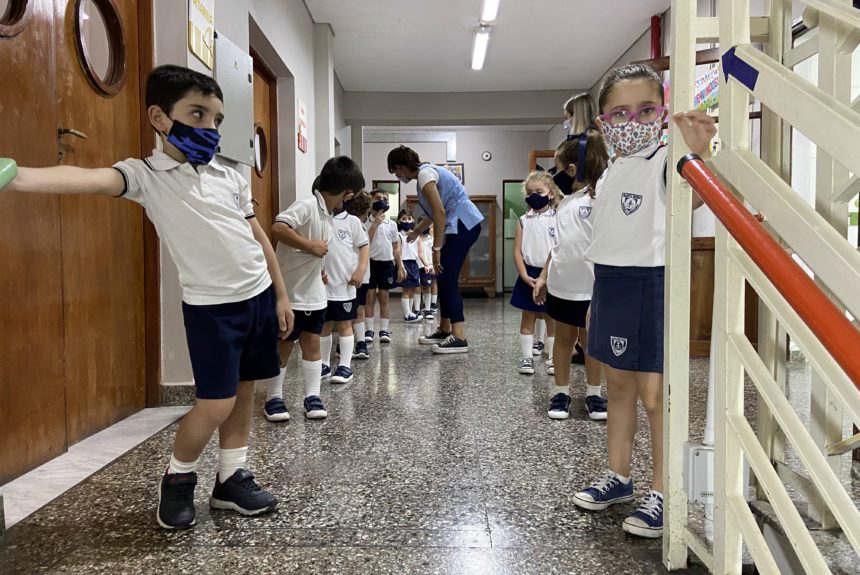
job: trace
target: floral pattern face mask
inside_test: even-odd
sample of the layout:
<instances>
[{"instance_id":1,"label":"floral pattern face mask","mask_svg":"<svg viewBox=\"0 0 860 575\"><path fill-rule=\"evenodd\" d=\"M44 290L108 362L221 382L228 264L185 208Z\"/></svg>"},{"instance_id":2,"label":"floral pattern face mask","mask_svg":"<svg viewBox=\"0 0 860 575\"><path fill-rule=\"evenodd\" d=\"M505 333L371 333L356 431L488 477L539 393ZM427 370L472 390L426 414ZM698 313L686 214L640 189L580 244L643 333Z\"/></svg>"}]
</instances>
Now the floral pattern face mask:
<instances>
[{"instance_id":1,"label":"floral pattern face mask","mask_svg":"<svg viewBox=\"0 0 860 575\"><path fill-rule=\"evenodd\" d=\"M630 121L624 124L616 125L604 122L602 127L608 144L619 156L628 156L636 153L656 143L662 135L663 125L662 119L644 124L635 121Z\"/></svg>"}]
</instances>

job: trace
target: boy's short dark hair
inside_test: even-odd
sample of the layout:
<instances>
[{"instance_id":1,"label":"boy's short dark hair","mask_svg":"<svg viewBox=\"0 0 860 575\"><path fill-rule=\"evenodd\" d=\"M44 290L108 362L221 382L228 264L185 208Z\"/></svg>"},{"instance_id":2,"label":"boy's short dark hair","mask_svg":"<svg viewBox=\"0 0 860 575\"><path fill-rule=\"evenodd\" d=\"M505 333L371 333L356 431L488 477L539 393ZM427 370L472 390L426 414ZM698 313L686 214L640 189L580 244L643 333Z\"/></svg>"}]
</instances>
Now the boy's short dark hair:
<instances>
[{"instance_id":1,"label":"boy's short dark hair","mask_svg":"<svg viewBox=\"0 0 860 575\"><path fill-rule=\"evenodd\" d=\"M145 100L147 108L154 105L158 106L167 116L171 113L174 105L191 91L196 91L205 96L213 95L223 102L223 93L217 82L211 77L188 68L174 65L162 65L152 70L147 79Z\"/></svg>"},{"instance_id":2,"label":"boy's short dark hair","mask_svg":"<svg viewBox=\"0 0 860 575\"><path fill-rule=\"evenodd\" d=\"M412 218L413 216L412 212L405 209L401 209L398 215L398 220L404 217L407 217Z\"/></svg>"},{"instance_id":3,"label":"boy's short dark hair","mask_svg":"<svg viewBox=\"0 0 860 575\"><path fill-rule=\"evenodd\" d=\"M365 187L365 179L357 163L347 156L339 156L328 160L323 167L319 177L319 188L321 192L336 195L349 191L357 192Z\"/></svg>"}]
</instances>

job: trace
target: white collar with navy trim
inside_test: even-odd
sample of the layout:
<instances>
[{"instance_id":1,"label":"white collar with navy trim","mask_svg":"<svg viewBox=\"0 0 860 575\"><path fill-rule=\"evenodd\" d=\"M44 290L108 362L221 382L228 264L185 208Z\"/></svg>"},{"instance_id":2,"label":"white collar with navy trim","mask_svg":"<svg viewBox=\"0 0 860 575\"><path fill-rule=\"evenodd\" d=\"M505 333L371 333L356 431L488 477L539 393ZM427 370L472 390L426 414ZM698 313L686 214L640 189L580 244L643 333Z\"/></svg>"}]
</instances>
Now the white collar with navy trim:
<instances>
[{"instance_id":1,"label":"white collar with navy trim","mask_svg":"<svg viewBox=\"0 0 860 575\"><path fill-rule=\"evenodd\" d=\"M153 169L157 171L168 171L187 164L192 165L187 162L182 164L161 150L155 149L152 153L146 160ZM212 168L225 174L228 170L214 159L209 164L203 166L205 167Z\"/></svg>"}]
</instances>

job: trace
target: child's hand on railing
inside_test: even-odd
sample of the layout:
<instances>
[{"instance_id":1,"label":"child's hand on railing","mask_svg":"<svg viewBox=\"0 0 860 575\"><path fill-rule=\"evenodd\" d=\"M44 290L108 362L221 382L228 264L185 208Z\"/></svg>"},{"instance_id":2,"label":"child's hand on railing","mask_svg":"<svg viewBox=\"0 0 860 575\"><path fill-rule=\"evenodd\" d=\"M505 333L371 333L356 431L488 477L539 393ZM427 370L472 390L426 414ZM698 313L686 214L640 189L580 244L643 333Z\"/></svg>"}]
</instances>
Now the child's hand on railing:
<instances>
[{"instance_id":1,"label":"child's hand on railing","mask_svg":"<svg viewBox=\"0 0 860 575\"><path fill-rule=\"evenodd\" d=\"M707 158L711 156L710 143L716 134L717 130L714 118L705 112L692 110L690 111L683 111L673 115L673 121L679 129L684 140L690 149L692 153L696 154L702 158Z\"/></svg>"}]
</instances>

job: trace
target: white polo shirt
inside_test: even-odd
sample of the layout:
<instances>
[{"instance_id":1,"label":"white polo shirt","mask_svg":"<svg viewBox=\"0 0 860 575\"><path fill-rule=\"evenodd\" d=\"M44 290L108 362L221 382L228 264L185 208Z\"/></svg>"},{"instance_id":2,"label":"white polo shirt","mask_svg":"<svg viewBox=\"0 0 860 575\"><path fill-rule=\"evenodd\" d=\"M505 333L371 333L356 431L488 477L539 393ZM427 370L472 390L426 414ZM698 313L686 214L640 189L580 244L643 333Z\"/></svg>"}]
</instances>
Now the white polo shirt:
<instances>
[{"instance_id":1,"label":"white polo shirt","mask_svg":"<svg viewBox=\"0 0 860 575\"><path fill-rule=\"evenodd\" d=\"M525 263L530 266L542 268L546 265L546 261L551 249L557 242L557 225L556 210L551 208L541 213L531 210L518 219L522 231L521 244L521 252Z\"/></svg>"},{"instance_id":2,"label":"white polo shirt","mask_svg":"<svg viewBox=\"0 0 860 575\"><path fill-rule=\"evenodd\" d=\"M387 217L378 227L374 236L370 242L370 259L378 261L394 261L393 244L400 242L400 236L395 223ZM365 223L364 227L367 232L370 228L373 220L372 214Z\"/></svg>"},{"instance_id":3,"label":"white polo shirt","mask_svg":"<svg viewBox=\"0 0 860 575\"><path fill-rule=\"evenodd\" d=\"M547 288L549 293L558 298L574 301L591 301L594 281L593 264L585 259L584 254L592 239L594 216L594 202L589 193L589 189L585 188L563 198L557 209L556 217L558 224L557 242L552 249L552 257L547 274Z\"/></svg>"},{"instance_id":4,"label":"white polo shirt","mask_svg":"<svg viewBox=\"0 0 860 575\"><path fill-rule=\"evenodd\" d=\"M663 267L665 260L666 208L666 183L664 177L668 153L668 147L655 144L633 155L616 158L598 181L596 193L594 232L592 243L585 257L596 264L624 267Z\"/></svg>"},{"instance_id":5,"label":"white polo shirt","mask_svg":"<svg viewBox=\"0 0 860 575\"><path fill-rule=\"evenodd\" d=\"M422 254L424 258L426 265L432 265L433 259L433 238L428 234L422 234L420 238Z\"/></svg>"},{"instance_id":6,"label":"white polo shirt","mask_svg":"<svg viewBox=\"0 0 860 575\"><path fill-rule=\"evenodd\" d=\"M126 187L122 196L143 206L177 266L183 301L191 305L209 305L238 302L252 298L267 289L271 284L263 249L254 237L248 219L254 217L251 192L247 183L238 172L215 161L195 168L190 163L180 163L161 151L156 150L146 159L128 159L113 165L124 177Z\"/></svg>"},{"instance_id":7,"label":"white polo shirt","mask_svg":"<svg viewBox=\"0 0 860 575\"><path fill-rule=\"evenodd\" d=\"M333 217L333 229L332 238L329 243L329 251L325 258L325 269L328 276L328 282L326 286L327 300L332 301L350 301L356 298L356 288L348 283L359 264L359 249L369 244L367 233L358 218L344 211Z\"/></svg>"},{"instance_id":8,"label":"white polo shirt","mask_svg":"<svg viewBox=\"0 0 860 575\"><path fill-rule=\"evenodd\" d=\"M401 259L404 261L418 261L418 239L414 242L410 243L407 241L406 234L399 232L401 247Z\"/></svg>"},{"instance_id":9,"label":"white polo shirt","mask_svg":"<svg viewBox=\"0 0 860 575\"><path fill-rule=\"evenodd\" d=\"M327 297L325 285L322 281L322 272L324 268L324 259L280 243L277 248L279 263L293 309L304 311L320 310L327 307ZM315 191L312 196L296 201L276 217L275 221L287 224L305 239L328 241L330 251L333 225L332 216L327 210L321 194Z\"/></svg>"}]
</instances>

